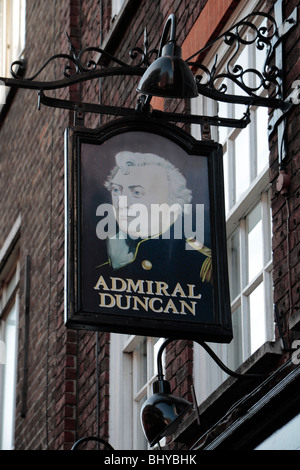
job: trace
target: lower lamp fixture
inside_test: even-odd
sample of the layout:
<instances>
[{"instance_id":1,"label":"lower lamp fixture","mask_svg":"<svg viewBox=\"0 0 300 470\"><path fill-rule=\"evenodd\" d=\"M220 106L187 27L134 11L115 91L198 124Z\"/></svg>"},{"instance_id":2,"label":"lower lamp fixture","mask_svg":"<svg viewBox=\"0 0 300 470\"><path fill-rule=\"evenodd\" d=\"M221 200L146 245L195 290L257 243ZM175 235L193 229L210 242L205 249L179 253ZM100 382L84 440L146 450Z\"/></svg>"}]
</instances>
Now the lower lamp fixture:
<instances>
[{"instance_id":1,"label":"lower lamp fixture","mask_svg":"<svg viewBox=\"0 0 300 470\"><path fill-rule=\"evenodd\" d=\"M144 433L151 447L158 443L164 437L172 435L179 425L183 418L193 406L193 404L183 398L177 397L171 394L170 383L163 379L161 355L163 350L170 340L166 340L161 347L158 353L157 360L158 370L157 379L153 384L153 394L143 405L141 409L141 422Z\"/></svg>"},{"instance_id":2,"label":"lower lamp fixture","mask_svg":"<svg viewBox=\"0 0 300 470\"><path fill-rule=\"evenodd\" d=\"M193 406L190 402L184 399L174 396L170 392L170 385L168 381L162 380L156 380L153 385L153 390L154 394L144 403L141 412L141 417L142 425L146 437L152 447L160 441L164 437L172 435L189 409Z\"/></svg>"},{"instance_id":3,"label":"lower lamp fixture","mask_svg":"<svg viewBox=\"0 0 300 470\"><path fill-rule=\"evenodd\" d=\"M164 437L172 435L178 428L180 424L187 415L191 408L195 409L198 425L200 424L200 418L195 393L193 393L194 402L192 403L182 398L172 395L170 391L170 383L163 379L162 366L162 353L165 347L175 339L167 339L161 346L158 352L157 359L157 371L158 369L157 380L153 384L153 395L145 401L141 409L141 424L145 435L151 447L158 443ZM204 341L195 341L200 344L222 370L232 377L239 379L265 380L269 374L243 374L233 371L223 364L210 347Z\"/></svg>"}]
</instances>

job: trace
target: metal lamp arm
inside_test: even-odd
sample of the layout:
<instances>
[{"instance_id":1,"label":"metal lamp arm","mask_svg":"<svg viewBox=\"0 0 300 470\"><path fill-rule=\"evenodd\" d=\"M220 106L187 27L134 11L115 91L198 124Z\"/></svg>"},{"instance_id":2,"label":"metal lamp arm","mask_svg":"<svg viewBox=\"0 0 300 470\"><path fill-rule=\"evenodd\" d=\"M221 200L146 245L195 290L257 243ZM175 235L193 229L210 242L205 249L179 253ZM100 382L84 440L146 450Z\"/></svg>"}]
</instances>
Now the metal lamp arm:
<instances>
[{"instance_id":1,"label":"metal lamp arm","mask_svg":"<svg viewBox=\"0 0 300 470\"><path fill-rule=\"evenodd\" d=\"M114 449L109 443L109 442L101 438L94 436L88 436L90 437L85 437L80 439L73 445L71 449L72 451L77 450L77 447L83 443L86 442L93 441L103 445L109 450L114 450Z\"/></svg>"},{"instance_id":2,"label":"metal lamp arm","mask_svg":"<svg viewBox=\"0 0 300 470\"><path fill-rule=\"evenodd\" d=\"M204 348L205 350L217 364L221 369L229 375L236 378L254 379L257 378L264 379L269 376L266 374L243 374L235 372L230 369L222 362L211 348L204 342L199 340L195 340L198 344ZM158 380L163 380L164 375L162 368L162 356L163 350L175 339L167 339L161 346L158 352L157 357L157 369L158 373L157 376Z\"/></svg>"},{"instance_id":3,"label":"metal lamp arm","mask_svg":"<svg viewBox=\"0 0 300 470\"><path fill-rule=\"evenodd\" d=\"M176 18L174 14L170 14L167 20L166 20L161 39L157 57L161 57L162 51L163 46L166 44L166 40L170 29L171 27L170 36L170 42L175 42L176 36Z\"/></svg>"}]
</instances>

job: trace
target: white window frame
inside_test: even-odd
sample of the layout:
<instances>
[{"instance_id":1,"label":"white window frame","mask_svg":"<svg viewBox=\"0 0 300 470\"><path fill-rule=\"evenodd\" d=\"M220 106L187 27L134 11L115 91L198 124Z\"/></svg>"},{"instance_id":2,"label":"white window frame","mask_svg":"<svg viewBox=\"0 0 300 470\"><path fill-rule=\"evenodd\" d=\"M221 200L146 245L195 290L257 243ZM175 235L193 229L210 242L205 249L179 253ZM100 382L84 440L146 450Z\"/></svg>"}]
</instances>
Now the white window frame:
<instances>
[{"instance_id":1,"label":"white window frame","mask_svg":"<svg viewBox=\"0 0 300 470\"><path fill-rule=\"evenodd\" d=\"M261 282L265 291L264 302L264 311L270 315L265 315L265 341L274 341L274 335L273 311L272 278L271 237L271 222L269 192L269 166L267 162L258 175L254 159L249 159L250 163L249 174L251 179L248 188L236 200L234 187L225 173L233 174L234 162L233 141L242 130L238 129L222 129L222 134L226 139L220 142L218 128L212 126L212 138L223 144L224 154L229 151L232 159L228 159L227 169L224 164L224 174L227 185L225 183L227 215L226 220L227 239L229 240L235 230L239 229L240 265L240 292L235 298L231 298L232 313L238 308L242 308L241 343L241 356L238 363L234 362L233 351L236 344L234 339L230 345L218 344L209 344L222 361L231 368L235 369L245 361L253 352L249 330L249 296ZM198 401L201 402L209 396L228 376L214 362L199 345L195 342L194 369L195 388ZM247 251L247 216L257 204L261 204L261 215L263 223L262 235L263 251L264 258L262 268L252 280L248 280L244 261ZM216 102L202 97L191 100L193 114L216 115L218 111ZM236 11L235 16L231 18L231 25L255 10L262 11L264 2L252 0ZM251 123L249 129L251 145L256 144L256 124L257 108L252 108L251 113ZM201 138L200 126L192 126L192 133L197 139ZM218 57L225 57L225 46L218 43ZM234 117L235 105L228 105L232 117ZM215 49L211 51L211 57L215 57L216 51ZM229 266L231 261L230 256L230 250L228 250ZM249 67L253 66L250 61ZM220 117L224 117L220 112Z\"/></svg>"},{"instance_id":2,"label":"white window frame","mask_svg":"<svg viewBox=\"0 0 300 470\"><path fill-rule=\"evenodd\" d=\"M16 395L17 369L18 334L19 296L15 295L13 302L5 316L0 322L0 340L4 347L5 351L3 364L0 360L0 446L0 450L14 450L15 419Z\"/></svg>"},{"instance_id":3,"label":"white window frame","mask_svg":"<svg viewBox=\"0 0 300 470\"><path fill-rule=\"evenodd\" d=\"M0 77L10 77L10 67L12 62L21 58L25 47L25 37L26 31L25 27L26 19L26 0L0 0ZM9 87L5 87L0 82L0 111L5 103L9 92Z\"/></svg>"},{"instance_id":4,"label":"white window frame","mask_svg":"<svg viewBox=\"0 0 300 470\"><path fill-rule=\"evenodd\" d=\"M20 266L18 256L19 247L18 242L21 220L21 218L18 218L4 244L0 252L0 343L1 347L0 366L0 450L12 450L14 446L15 418L16 396L17 372L18 332L19 300L19 292Z\"/></svg>"},{"instance_id":5,"label":"white window frame","mask_svg":"<svg viewBox=\"0 0 300 470\"><path fill-rule=\"evenodd\" d=\"M156 338L132 335L111 334L110 345L110 402L109 425L109 441L114 448L120 450L145 450L149 447L143 432L140 421L140 409L143 402L153 394L152 386L157 377L157 367L156 362L158 349L164 340ZM138 352L138 347L145 341L146 343L146 379L144 383L140 384L141 359Z\"/></svg>"},{"instance_id":6,"label":"white window frame","mask_svg":"<svg viewBox=\"0 0 300 470\"><path fill-rule=\"evenodd\" d=\"M113 22L114 20L114 18L118 15L122 8L126 0L112 0L111 3L111 16Z\"/></svg>"},{"instance_id":7,"label":"white window frame","mask_svg":"<svg viewBox=\"0 0 300 470\"><path fill-rule=\"evenodd\" d=\"M1 51L0 60L0 76L9 76L11 63L21 57L25 47L25 32L26 10L26 0L0 0L0 53Z\"/></svg>"}]
</instances>

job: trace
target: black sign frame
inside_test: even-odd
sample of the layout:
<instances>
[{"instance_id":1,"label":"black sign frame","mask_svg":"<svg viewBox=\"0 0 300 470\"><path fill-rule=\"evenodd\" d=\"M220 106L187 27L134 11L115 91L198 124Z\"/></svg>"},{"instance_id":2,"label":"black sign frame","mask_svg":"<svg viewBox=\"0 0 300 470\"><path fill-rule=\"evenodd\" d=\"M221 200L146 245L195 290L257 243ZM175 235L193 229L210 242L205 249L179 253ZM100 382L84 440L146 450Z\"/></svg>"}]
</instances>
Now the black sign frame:
<instances>
[{"instance_id":1,"label":"black sign frame","mask_svg":"<svg viewBox=\"0 0 300 470\"><path fill-rule=\"evenodd\" d=\"M232 330L228 275L224 196L222 146L212 141L198 141L185 131L175 125L163 123L154 119L129 117L115 120L96 129L69 127L65 133L65 236L66 243L65 256L65 324L67 328L148 336L230 343L232 337ZM184 157L176 157L178 162L186 159L196 165L201 160L207 171L202 178L208 189L207 194L209 205L208 213L211 251L212 287L210 293L211 297L210 308L205 308L206 321L198 319L199 315L189 314L192 309L185 311L183 316L175 307L164 314L150 313L133 311L131 304L125 311L115 307L94 308L89 306L89 300L95 293L100 295L100 289L105 289L112 299L109 282L114 282L115 292L123 290L115 284L122 281L119 273L104 278L96 276L87 295L86 276L86 260L93 256L97 257L97 243L92 240L90 244L86 240L91 232L86 233L89 220L87 204L89 188L94 185L87 184L85 178L88 173L94 173L93 165L89 163L89 158L97 159L100 174L106 172L105 165L109 159L107 152L112 142L122 143L123 150L129 147L129 151L133 151L132 137L144 136L146 152L155 141L159 147L161 138L164 145L169 145L179 153L183 152ZM183 283L176 285L171 302L181 296L196 299L198 288L188 282L183 287ZM159 295L165 294L171 296L167 290L160 290ZM150 296L154 306L153 297L154 291L150 291ZM158 307L161 298L156 297ZM168 269L174 272L172 264ZM93 249L88 251L92 243ZM194 176L199 172L193 171ZM189 292L185 291L189 285Z\"/></svg>"}]
</instances>

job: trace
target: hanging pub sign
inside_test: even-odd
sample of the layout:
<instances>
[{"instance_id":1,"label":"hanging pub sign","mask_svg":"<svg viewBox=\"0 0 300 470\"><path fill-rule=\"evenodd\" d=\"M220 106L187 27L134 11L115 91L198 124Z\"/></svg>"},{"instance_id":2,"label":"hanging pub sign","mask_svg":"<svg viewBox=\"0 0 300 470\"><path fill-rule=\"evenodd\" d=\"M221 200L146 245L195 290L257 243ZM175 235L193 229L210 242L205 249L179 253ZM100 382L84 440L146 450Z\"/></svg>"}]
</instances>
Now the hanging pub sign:
<instances>
[{"instance_id":1,"label":"hanging pub sign","mask_svg":"<svg viewBox=\"0 0 300 470\"><path fill-rule=\"evenodd\" d=\"M219 342L229 342L232 338L232 332L228 285L223 186L222 154L221 145L208 141L198 141L178 127L148 119L125 118L116 120L95 130L68 128L66 132L66 281L65 297L66 326L72 328L172 338L198 339Z\"/></svg>"}]
</instances>

